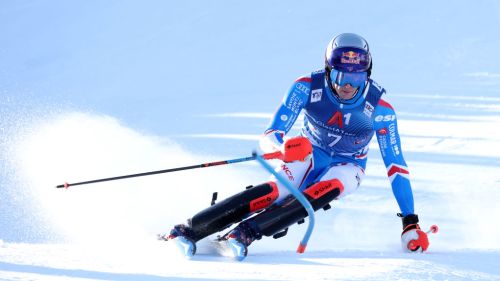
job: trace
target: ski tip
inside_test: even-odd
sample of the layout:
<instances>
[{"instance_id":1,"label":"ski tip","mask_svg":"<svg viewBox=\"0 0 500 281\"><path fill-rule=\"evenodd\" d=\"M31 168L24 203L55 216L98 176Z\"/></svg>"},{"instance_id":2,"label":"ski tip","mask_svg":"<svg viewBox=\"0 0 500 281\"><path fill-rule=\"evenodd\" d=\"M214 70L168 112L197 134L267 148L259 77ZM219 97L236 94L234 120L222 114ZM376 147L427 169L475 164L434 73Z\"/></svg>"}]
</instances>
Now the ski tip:
<instances>
[{"instance_id":1,"label":"ski tip","mask_svg":"<svg viewBox=\"0 0 500 281\"><path fill-rule=\"evenodd\" d=\"M166 234L157 234L157 240L162 241L168 241L167 237L169 236Z\"/></svg>"},{"instance_id":2,"label":"ski tip","mask_svg":"<svg viewBox=\"0 0 500 281\"><path fill-rule=\"evenodd\" d=\"M300 243L297 249L297 253L301 253L300 254L304 253L307 245L305 244Z\"/></svg>"}]
</instances>

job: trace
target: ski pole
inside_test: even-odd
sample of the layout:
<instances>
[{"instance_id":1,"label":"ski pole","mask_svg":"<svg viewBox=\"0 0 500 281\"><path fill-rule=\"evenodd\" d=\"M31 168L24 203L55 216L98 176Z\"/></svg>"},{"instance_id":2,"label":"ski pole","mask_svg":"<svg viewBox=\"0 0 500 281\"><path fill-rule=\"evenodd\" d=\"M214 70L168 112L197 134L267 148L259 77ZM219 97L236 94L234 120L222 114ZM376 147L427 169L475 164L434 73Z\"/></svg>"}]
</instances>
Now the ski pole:
<instances>
[{"instance_id":1,"label":"ski pole","mask_svg":"<svg viewBox=\"0 0 500 281\"><path fill-rule=\"evenodd\" d=\"M309 239L311 235L314 228L315 222L315 217L314 210L311 204L303 194L297 188L293 188L289 182L285 178L279 174L266 162L261 157L257 156L257 159L260 164L273 175L275 176L277 180L283 184L293 196L295 196L298 201L303 205L308 214L309 218L309 223L306 231L297 249L297 253L304 253Z\"/></svg>"},{"instance_id":2,"label":"ski pole","mask_svg":"<svg viewBox=\"0 0 500 281\"><path fill-rule=\"evenodd\" d=\"M154 171L127 175L105 178L73 183L66 183L56 186L56 188L67 188L71 186L83 185L88 184L124 179L145 176L153 175L192 169L209 167L236 163L249 161L257 159L258 155L251 155L253 156L234 159L218 161L188 166L174 168ZM278 159L283 155L278 151L276 152L264 154L260 157L266 160L274 159Z\"/></svg>"},{"instance_id":3,"label":"ski pole","mask_svg":"<svg viewBox=\"0 0 500 281\"><path fill-rule=\"evenodd\" d=\"M435 234L437 233L439 228L438 227L437 225L432 225L428 231L426 231L426 234L430 234L431 233Z\"/></svg>"}]
</instances>

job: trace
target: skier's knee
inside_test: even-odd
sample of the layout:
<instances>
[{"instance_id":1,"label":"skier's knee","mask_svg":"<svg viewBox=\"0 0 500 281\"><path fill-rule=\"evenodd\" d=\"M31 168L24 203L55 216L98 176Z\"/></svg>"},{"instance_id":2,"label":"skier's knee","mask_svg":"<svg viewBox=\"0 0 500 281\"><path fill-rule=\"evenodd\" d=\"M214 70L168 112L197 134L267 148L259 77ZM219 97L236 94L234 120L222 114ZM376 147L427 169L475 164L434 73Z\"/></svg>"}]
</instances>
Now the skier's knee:
<instances>
[{"instance_id":1,"label":"skier's knee","mask_svg":"<svg viewBox=\"0 0 500 281\"><path fill-rule=\"evenodd\" d=\"M337 179L330 179L332 180L321 181L312 185L304 190L303 192L313 207L315 211L320 208L322 208L337 197L344 191L344 187L342 183Z\"/></svg>"},{"instance_id":2,"label":"skier's knee","mask_svg":"<svg viewBox=\"0 0 500 281\"><path fill-rule=\"evenodd\" d=\"M249 213L253 213L268 207L279 197L279 193L278 188L275 182L268 182L252 188L255 189L260 188L261 190L255 192L255 195L249 196L251 198L256 198L251 200L249 204Z\"/></svg>"}]
</instances>

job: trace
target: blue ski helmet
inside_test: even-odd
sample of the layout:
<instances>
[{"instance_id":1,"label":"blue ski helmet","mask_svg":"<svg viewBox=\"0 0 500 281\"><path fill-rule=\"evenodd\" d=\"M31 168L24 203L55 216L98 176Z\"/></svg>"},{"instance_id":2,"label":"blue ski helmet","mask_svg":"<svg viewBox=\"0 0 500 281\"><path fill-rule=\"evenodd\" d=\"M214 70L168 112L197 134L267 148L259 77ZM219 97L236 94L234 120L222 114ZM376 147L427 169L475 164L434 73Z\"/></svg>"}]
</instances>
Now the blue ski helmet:
<instances>
[{"instance_id":1,"label":"blue ski helmet","mask_svg":"<svg viewBox=\"0 0 500 281\"><path fill-rule=\"evenodd\" d=\"M370 77L372 65L372 60L367 41L359 35L351 33L343 33L333 38L328 44L325 55L325 60L326 80L331 92L337 95L333 85L334 83L343 86L348 84L359 89L363 86L367 79Z\"/></svg>"}]
</instances>

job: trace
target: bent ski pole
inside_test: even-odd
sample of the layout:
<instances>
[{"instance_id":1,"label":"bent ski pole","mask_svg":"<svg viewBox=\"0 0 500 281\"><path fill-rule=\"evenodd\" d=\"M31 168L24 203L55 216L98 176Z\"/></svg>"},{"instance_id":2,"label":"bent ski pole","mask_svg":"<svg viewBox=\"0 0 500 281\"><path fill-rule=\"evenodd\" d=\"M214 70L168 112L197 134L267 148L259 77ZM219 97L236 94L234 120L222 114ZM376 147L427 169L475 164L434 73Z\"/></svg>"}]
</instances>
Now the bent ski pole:
<instances>
[{"instance_id":1,"label":"bent ski pole","mask_svg":"<svg viewBox=\"0 0 500 281\"><path fill-rule=\"evenodd\" d=\"M73 186L88 184L117 180L137 177L153 175L192 169L209 167L230 164L249 161L257 159L258 156L266 160L275 159L279 159L282 154L278 151L276 152L264 154L261 156L251 155L253 156L228 160L218 161L188 166L155 171L133 174L99 179L80 182L72 183L66 183L56 186L56 188L67 188Z\"/></svg>"},{"instance_id":2,"label":"bent ski pole","mask_svg":"<svg viewBox=\"0 0 500 281\"><path fill-rule=\"evenodd\" d=\"M293 196L295 196L299 202L303 205L308 214L309 218L309 222L308 227L297 249L297 253L304 253L309 239L311 235L314 228L315 223L315 219L314 210L311 204L299 189L295 188L284 178L273 169L262 157L258 156L257 157L255 152L254 155L260 164L273 175L275 176L277 180L283 184Z\"/></svg>"}]
</instances>

